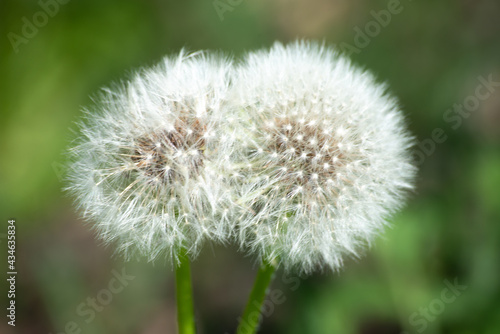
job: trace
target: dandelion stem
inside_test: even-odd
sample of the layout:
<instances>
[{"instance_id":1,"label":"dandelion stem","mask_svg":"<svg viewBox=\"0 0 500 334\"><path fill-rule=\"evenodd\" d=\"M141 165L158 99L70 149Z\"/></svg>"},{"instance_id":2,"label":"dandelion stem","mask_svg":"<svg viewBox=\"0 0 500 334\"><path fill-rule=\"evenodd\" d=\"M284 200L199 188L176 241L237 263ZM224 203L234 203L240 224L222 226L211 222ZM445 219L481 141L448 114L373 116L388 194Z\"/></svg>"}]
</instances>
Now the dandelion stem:
<instances>
[{"instance_id":1,"label":"dandelion stem","mask_svg":"<svg viewBox=\"0 0 500 334\"><path fill-rule=\"evenodd\" d=\"M179 256L179 263L176 267L176 291L177 307L178 329L178 334L195 334L194 311L192 293L191 278L190 261L185 249L181 249Z\"/></svg>"},{"instance_id":2,"label":"dandelion stem","mask_svg":"<svg viewBox=\"0 0 500 334\"><path fill-rule=\"evenodd\" d=\"M273 265L264 263L259 269L245 309L237 330L236 334L253 334L257 332L261 313L261 309L276 268Z\"/></svg>"}]
</instances>

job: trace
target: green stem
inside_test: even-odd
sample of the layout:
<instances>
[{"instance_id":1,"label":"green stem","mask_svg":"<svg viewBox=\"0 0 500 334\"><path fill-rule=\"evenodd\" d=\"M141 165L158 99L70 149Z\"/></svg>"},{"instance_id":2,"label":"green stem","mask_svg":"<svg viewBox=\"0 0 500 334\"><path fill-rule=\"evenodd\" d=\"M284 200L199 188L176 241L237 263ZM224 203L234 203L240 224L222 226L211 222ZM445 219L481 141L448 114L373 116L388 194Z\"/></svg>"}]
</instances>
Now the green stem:
<instances>
[{"instance_id":1,"label":"green stem","mask_svg":"<svg viewBox=\"0 0 500 334\"><path fill-rule=\"evenodd\" d=\"M255 282L245 309L237 330L236 334L253 334L257 332L263 303L267 293L267 290L272 280L275 271L275 267L269 264L262 264L258 272Z\"/></svg>"},{"instance_id":2,"label":"green stem","mask_svg":"<svg viewBox=\"0 0 500 334\"><path fill-rule=\"evenodd\" d=\"M176 289L177 307L178 329L178 334L195 334L194 311L192 293L191 278L190 261L185 249L182 249L179 256L179 263L175 270L176 278Z\"/></svg>"}]
</instances>

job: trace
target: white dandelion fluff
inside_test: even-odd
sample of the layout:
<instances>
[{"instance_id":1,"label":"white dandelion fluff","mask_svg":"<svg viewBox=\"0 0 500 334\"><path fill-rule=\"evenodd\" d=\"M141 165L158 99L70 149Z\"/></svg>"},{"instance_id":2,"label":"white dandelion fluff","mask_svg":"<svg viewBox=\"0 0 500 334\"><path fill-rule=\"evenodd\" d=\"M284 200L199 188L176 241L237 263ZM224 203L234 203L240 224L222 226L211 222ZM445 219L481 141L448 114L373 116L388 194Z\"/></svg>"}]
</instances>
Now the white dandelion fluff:
<instances>
[{"instance_id":1,"label":"white dandelion fluff","mask_svg":"<svg viewBox=\"0 0 500 334\"><path fill-rule=\"evenodd\" d=\"M185 247L191 255L195 255L204 239L227 240L231 223L227 221L227 209L230 196L223 175L230 165L229 161L230 152L234 149L230 135L220 136L226 118L223 106L226 102L230 62L217 56L201 53L190 55L182 52L178 57L166 57L163 62L153 68L140 71L129 81L112 90L106 90L93 111L88 113L87 118L81 125L81 137L75 147L71 150L72 162L69 174L70 184L69 190L74 194L86 218L92 221L100 237L107 242L112 242L127 256L138 252L151 260L162 254L176 259L180 249Z\"/></svg>"},{"instance_id":2,"label":"white dandelion fluff","mask_svg":"<svg viewBox=\"0 0 500 334\"><path fill-rule=\"evenodd\" d=\"M357 255L386 224L386 219L402 205L405 193L411 188L415 170L411 163L409 151L412 141L405 127L403 116L395 99L386 93L386 86L376 83L372 75L353 66L349 60L330 48L312 43L297 42L287 46L277 43L271 49L250 53L238 70L234 91L234 108L240 111L238 116L246 119L241 125L239 163L242 168L239 204L245 209L239 218L239 242L262 260L271 263L278 261L287 269L296 269L305 273L320 268L338 269L346 255Z\"/></svg>"}]
</instances>

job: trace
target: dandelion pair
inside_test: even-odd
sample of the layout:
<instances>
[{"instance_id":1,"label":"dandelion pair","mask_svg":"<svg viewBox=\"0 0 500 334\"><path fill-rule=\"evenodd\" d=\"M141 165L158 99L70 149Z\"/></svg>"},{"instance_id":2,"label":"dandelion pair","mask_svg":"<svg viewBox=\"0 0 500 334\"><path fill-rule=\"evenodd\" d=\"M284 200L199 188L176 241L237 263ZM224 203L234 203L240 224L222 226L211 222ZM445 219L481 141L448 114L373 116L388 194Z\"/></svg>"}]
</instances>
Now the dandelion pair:
<instances>
[{"instance_id":1,"label":"dandelion pair","mask_svg":"<svg viewBox=\"0 0 500 334\"><path fill-rule=\"evenodd\" d=\"M204 241L235 242L262 264L251 298L261 302L275 267L307 273L317 269L339 269L345 256L355 255L380 232L389 216L402 205L406 190L411 189L415 171L408 151L412 141L406 130L403 117L395 99L387 95L385 85L377 84L372 75L353 66L350 61L331 48L309 42L297 42L286 46L276 43L271 49L250 53L238 66L222 55L204 53L186 54L166 58L157 66L139 71L131 80L104 91L94 110L89 110L85 121L81 123L81 138L71 150L70 188L86 218L92 221L101 238L116 245L127 257L138 252L152 260L163 255L171 258L177 269L179 329L181 333L194 333L190 294L189 261L197 255ZM250 300L244 316L248 334L256 331L257 319L247 319L251 313L259 310L259 304Z\"/></svg>"}]
</instances>

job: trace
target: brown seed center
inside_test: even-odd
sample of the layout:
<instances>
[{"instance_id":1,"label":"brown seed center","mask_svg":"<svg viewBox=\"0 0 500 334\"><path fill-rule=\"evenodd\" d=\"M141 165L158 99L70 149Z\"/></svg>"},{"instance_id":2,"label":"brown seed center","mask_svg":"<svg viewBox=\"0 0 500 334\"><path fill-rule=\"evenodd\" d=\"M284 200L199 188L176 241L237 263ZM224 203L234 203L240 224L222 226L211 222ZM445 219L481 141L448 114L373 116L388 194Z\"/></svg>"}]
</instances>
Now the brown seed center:
<instances>
[{"instance_id":1,"label":"brown seed center","mask_svg":"<svg viewBox=\"0 0 500 334\"><path fill-rule=\"evenodd\" d=\"M197 119L192 120L180 119L175 124L173 129L156 132L149 134L139 138L134 141L134 153L130 156L136 167L146 175L152 178L166 183L184 180L187 178L197 175L199 170L203 165L206 140L204 136L206 129L206 125L204 125Z\"/></svg>"},{"instance_id":2,"label":"brown seed center","mask_svg":"<svg viewBox=\"0 0 500 334\"><path fill-rule=\"evenodd\" d=\"M332 178L335 174L335 170L343 160L343 155L339 152L338 142L329 132L317 124L310 124L286 118L277 118L265 127L268 134L268 144L267 148L275 167L281 170L286 179L291 183L304 186L316 186Z\"/></svg>"}]
</instances>

